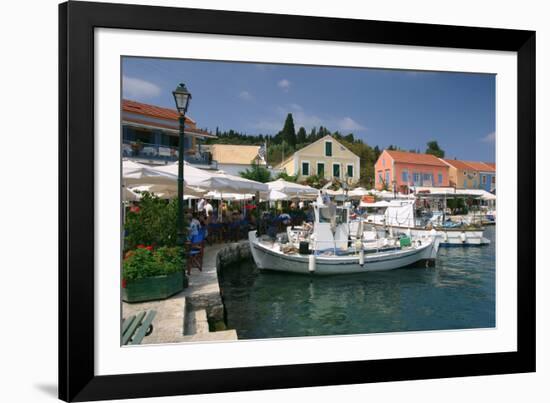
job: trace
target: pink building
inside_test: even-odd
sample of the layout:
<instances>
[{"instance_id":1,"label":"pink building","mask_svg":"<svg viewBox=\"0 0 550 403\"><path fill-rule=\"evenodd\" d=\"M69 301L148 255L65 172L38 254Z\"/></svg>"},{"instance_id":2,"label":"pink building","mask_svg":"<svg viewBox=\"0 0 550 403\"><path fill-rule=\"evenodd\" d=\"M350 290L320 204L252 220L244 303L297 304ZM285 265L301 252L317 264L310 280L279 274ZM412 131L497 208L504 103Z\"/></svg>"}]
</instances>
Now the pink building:
<instances>
[{"instance_id":1,"label":"pink building","mask_svg":"<svg viewBox=\"0 0 550 403\"><path fill-rule=\"evenodd\" d=\"M433 155L390 150L384 150L381 154L374 166L375 178L375 185L376 189L380 190L385 188L389 190L396 190L402 192L407 192L410 186L449 186L449 182L448 165Z\"/></svg>"}]
</instances>

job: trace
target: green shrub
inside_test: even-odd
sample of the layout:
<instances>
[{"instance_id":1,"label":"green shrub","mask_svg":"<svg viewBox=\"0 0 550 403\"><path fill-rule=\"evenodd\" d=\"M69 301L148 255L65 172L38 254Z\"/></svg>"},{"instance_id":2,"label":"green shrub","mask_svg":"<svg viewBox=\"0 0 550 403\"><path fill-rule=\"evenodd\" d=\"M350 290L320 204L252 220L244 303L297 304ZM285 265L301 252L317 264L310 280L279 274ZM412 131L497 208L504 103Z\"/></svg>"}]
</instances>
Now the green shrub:
<instances>
[{"instance_id":1,"label":"green shrub","mask_svg":"<svg viewBox=\"0 0 550 403\"><path fill-rule=\"evenodd\" d=\"M138 207L135 211L130 210L126 216L125 228L126 232L125 243L125 250L130 250L135 249L138 245L171 246L175 246L177 239L177 199L167 201L159 198L153 194L148 192L142 192L140 201Z\"/></svg>"},{"instance_id":2,"label":"green shrub","mask_svg":"<svg viewBox=\"0 0 550 403\"><path fill-rule=\"evenodd\" d=\"M126 280L134 280L143 278L170 274L183 271L185 261L183 258L179 247L162 247L155 249L151 246L139 245L137 249L126 252L123 262L123 278Z\"/></svg>"}]
</instances>

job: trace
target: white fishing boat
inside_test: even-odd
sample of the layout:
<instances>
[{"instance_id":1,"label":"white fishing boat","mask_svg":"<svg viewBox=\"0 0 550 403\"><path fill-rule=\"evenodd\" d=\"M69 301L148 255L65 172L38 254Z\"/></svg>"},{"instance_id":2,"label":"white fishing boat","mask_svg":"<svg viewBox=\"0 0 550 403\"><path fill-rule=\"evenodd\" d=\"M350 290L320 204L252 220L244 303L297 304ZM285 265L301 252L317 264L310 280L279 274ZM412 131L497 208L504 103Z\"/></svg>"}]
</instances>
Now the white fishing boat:
<instances>
[{"instance_id":1,"label":"white fishing boat","mask_svg":"<svg viewBox=\"0 0 550 403\"><path fill-rule=\"evenodd\" d=\"M394 200L371 203L362 203L361 206L374 211L367 213L366 222L373 224L381 234L388 233L394 235L404 234L409 236L418 237L428 236L434 228L440 240L442 246L477 246L489 244L489 240L483 236L483 227L477 225L473 225L469 222L448 221L442 213L437 212L433 213L430 219L422 223L415 217L414 200Z\"/></svg>"},{"instance_id":2,"label":"white fishing boat","mask_svg":"<svg viewBox=\"0 0 550 403\"><path fill-rule=\"evenodd\" d=\"M315 221L312 228L293 228L274 239L267 236L258 236L256 231L249 231L249 240L253 258L258 268L296 273L326 275L360 273L396 269L412 265L420 262L428 264L435 260L440 242L435 233L420 237L378 238L375 232L364 231L361 225L356 233L350 233L349 208L315 203Z\"/></svg>"}]
</instances>

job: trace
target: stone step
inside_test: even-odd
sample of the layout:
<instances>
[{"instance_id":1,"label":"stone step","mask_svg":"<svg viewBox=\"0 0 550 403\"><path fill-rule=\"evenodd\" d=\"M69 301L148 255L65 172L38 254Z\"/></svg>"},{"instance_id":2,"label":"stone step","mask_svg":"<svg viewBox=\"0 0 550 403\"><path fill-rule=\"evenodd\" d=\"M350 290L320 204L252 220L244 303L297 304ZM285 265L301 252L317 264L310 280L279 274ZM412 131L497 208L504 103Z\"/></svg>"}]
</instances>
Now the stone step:
<instances>
[{"instance_id":1,"label":"stone step","mask_svg":"<svg viewBox=\"0 0 550 403\"><path fill-rule=\"evenodd\" d=\"M209 333L209 326L205 309L199 309L197 310L191 310L187 312L184 327L184 335L187 336L197 335L201 335Z\"/></svg>"},{"instance_id":2,"label":"stone step","mask_svg":"<svg viewBox=\"0 0 550 403\"><path fill-rule=\"evenodd\" d=\"M199 334L189 335L183 336L182 341L185 342L191 342L214 341L233 341L238 340L236 331L233 328L232 330L204 333L206 334Z\"/></svg>"}]
</instances>

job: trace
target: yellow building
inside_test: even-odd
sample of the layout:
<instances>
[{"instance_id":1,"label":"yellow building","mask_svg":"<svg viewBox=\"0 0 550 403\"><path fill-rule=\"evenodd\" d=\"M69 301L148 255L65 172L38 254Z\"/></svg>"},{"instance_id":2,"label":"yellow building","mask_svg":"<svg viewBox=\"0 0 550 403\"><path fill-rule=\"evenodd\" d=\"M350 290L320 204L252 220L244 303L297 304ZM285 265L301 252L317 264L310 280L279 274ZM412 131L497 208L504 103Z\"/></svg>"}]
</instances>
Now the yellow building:
<instances>
[{"instance_id":1,"label":"yellow building","mask_svg":"<svg viewBox=\"0 0 550 403\"><path fill-rule=\"evenodd\" d=\"M283 170L289 175L298 175L298 180L305 180L308 176L317 175L321 176L329 180L335 179L339 181L344 181L350 184L356 184L360 178L360 158L345 147L330 135L328 135L297 151L275 168Z\"/></svg>"},{"instance_id":2,"label":"yellow building","mask_svg":"<svg viewBox=\"0 0 550 403\"><path fill-rule=\"evenodd\" d=\"M265 160L260 157L260 146L254 145L240 145L218 144L212 144L214 145L207 146L212 154L212 158L217 161L218 169L223 171L229 174L239 176L241 172L243 172L250 168L251 164L254 163L267 168L267 164Z\"/></svg>"}]
</instances>

